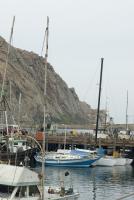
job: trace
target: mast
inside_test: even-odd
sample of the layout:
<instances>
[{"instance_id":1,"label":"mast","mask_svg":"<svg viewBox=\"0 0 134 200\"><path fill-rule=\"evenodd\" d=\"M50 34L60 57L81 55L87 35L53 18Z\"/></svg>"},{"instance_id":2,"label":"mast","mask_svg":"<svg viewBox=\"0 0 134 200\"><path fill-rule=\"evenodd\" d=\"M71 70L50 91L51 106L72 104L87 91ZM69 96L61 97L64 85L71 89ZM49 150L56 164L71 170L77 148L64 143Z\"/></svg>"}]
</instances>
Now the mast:
<instances>
[{"instance_id":1,"label":"mast","mask_svg":"<svg viewBox=\"0 0 134 200\"><path fill-rule=\"evenodd\" d=\"M15 20L15 15L13 18L11 30L10 35L8 46L6 58L5 69L3 79L1 92L0 99L0 103L1 101L3 96L5 84L6 75L7 71L8 61L10 49L11 44L13 35L14 26Z\"/></svg>"},{"instance_id":2,"label":"mast","mask_svg":"<svg viewBox=\"0 0 134 200\"><path fill-rule=\"evenodd\" d=\"M101 90L102 78L103 66L103 62L104 58L101 58L101 64L100 77L99 88L98 101L97 115L96 124L96 128L95 139L95 143L97 146L97 140L98 128L99 116L100 108L100 104Z\"/></svg>"},{"instance_id":3,"label":"mast","mask_svg":"<svg viewBox=\"0 0 134 200\"><path fill-rule=\"evenodd\" d=\"M66 139L67 129L65 124L64 129L65 133L64 142L64 152L65 154L66 144Z\"/></svg>"},{"instance_id":4,"label":"mast","mask_svg":"<svg viewBox=\"0 0 134 200\"><path fill-rule=\"evenodd\" d=\"M42 155L42 200L44 200L45 197L44 192L44 184L45 174L44 176L45 170L45 161L44 163L45 155L45 128L46 122L45 118L46 114L46 92L47 86L46 88L47 82L47 66L48 50L48 44L49 28L49 17L47 17L47 26L45 32L46 45L45 46L45 70L44 85L44 114L43 129L43 137L42 152L43 150ZM44 44L44 41L43 42Z\"/></svg>"},{"instance_id":5,"label":"mast","mask_svg":"<svg viewBox=\"0 0 134 200\"><path fill-rule=\"evenodd\" d=\"M3 78L1 92L0 97L0 101L1 103L4 99L5 101L4 92L5 82L7 71L8 63L10 48L11 44L13 35L14 26L15 20L15 15L13 18L11 29L9 41L7 51L6 59L5 64L5 68ZM6 127L7 134L7 136L9 131L8 128L8 123L7 116L7 112L6 107L4 112L5 112Z\"/></svg>"},{"instance_id":6,"label":"mast","mask_svg":"<svg viewBox=\"0 0 134 200\"><path fill-rule=\"evenodd\" d=\"M128 131L128 89L127 91L127 96L126 109L126 131Z\"/></svg>"},{"instance_id":7,"label":"mast","mask_svg":"<svg viewBox=\"0 0 134 200\"><path fill-rule=\"evenodd\" d=\"M105 111L106 112L105 115L104 130L106 132L107 125L108 113L108 102L107 101L108 97L106 97Z\"/></svg>"},{"instance_id":8,"label":"mast","mask_svg":"<svg viewBox=\"0 0 134 200\"><path fill-rule=\"evenodd\" d=\"M20 129L20 119L21 107L21 102L22 94L20 92L19 97L19 103L18 116L18 125Z\"/></svg>"}]
</instances>

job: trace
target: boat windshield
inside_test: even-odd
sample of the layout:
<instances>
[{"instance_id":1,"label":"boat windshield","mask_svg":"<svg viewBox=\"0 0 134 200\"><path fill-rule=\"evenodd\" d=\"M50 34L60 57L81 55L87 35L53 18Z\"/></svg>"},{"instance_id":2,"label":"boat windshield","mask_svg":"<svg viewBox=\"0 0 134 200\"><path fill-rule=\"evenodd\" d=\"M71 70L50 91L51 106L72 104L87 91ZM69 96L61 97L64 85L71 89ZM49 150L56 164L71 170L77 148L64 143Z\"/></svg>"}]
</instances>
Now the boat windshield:
<instances>
[{"instance_id":1,"label":"boat windshield","mask_svg":"<svg viewBox=\"0 0 134 200\"><path fill-rule=\"evenodd\" d=\"M15 196L18 197L27 197L27 196L31 197L32 195L32 197L39 196L40 193L38 188L37 185L35 186L23 186L19 187L19 188ZM28 190L26 189L29 188Z\"/></svg>"},{"instance_id":2,"label":"boat windshield","mask_svg":"<svg viewBox=\"0 0 134 200\"><path fill-rule=\"evenodd\" d=\"M12 186L0 185L0 196L1 198L5 198L10 197L15 187Z\"/></svg>"},{"instance_id":3,"label":"boat windshield","mask_svg":"<svg viewBox=\"0 0 134 200\"><path fill-rule=\"evenodd\" d=\"M11 194L14 193L15 197L27 197L27 196L31 197L40 196L40 192L37 186L38 185L32 186L26 186L16 187L12 186L0 185L0 198L7 198L11 197Z\"/></svg>"}]
</instances>

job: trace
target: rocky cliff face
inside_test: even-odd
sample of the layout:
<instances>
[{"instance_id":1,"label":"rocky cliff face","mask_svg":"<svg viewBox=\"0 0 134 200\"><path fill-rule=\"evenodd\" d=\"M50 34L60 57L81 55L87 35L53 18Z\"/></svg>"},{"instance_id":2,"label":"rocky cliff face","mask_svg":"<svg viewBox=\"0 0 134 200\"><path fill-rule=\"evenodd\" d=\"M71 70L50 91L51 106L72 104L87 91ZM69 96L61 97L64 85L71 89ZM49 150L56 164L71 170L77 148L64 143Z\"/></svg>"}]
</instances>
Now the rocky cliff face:
<instances>
[{"instance_id":1,"label":"rocky cliff face","mask_svg":"<svg viewBox=\"0 0 134 200\"><path fill-rule=\"evenodd\" d=\"M29 52L15 48L11 46L10 49L5 85L5 94L9 103L10 90L11 92L11 101L10 105L12 109L13 114L17 120L18 119L19 101L20 92L21 94L20 121L31 123L30 122L37 124L43 120L43 116L44 94L43 96L44 88L44 58L39 56L33 52ZM46 102L47 118L53 122L66 123L73 124L71 123L80 124L84 124L95 123L96 119L96 111L92 109L89 105L84 102L81 102L75 92L74 88L68 88L67 84L62 79L54 70L52 66L48 63L47 80L47 97ZM2 85L2 81L5 67L8 43L0 36L0 86ZM104 112L102 110L101 115L104 116Z\"/></svg>"}]
</instances>

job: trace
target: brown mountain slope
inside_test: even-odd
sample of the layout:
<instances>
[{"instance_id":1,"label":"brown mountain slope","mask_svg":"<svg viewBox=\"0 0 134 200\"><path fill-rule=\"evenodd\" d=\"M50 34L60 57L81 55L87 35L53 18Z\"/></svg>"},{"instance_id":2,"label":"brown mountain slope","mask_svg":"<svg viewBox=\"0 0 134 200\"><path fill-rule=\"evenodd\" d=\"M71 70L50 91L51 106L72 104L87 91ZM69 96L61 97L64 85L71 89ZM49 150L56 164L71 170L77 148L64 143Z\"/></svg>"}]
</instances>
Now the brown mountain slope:
<instances>
[{"instance_id":1,"label":"brown mountain slope","mask_svg":"<svg viewBox=\"0 0 134 200\"><path fill-rule=\"evenodd\" d=\"M5 93L9 102L9 86L11 83L11 107L14 115L17 120L18 116L18 106L20 92L22 94L21 109L21 115L20 120L25 121L38 123L42 120L43 116L43 112L44 98L43 94L44 88L44 59L36 54L32 52L27 51L18 49L11 46L10 51L7 71L5 89ZM46 100L47 115L49 119L55 122L64 123L87 124L91 123L95 123L96 111L92 109L89 105L84 102L79 101L77 94L75 92L74 88L68 88L67 84L62 79L54 70L52 66L48 63L47 86L47 102ZM6 56L7 52L7 42L0 36L0 85L2 85L2 81L5 65ZM102 116L104 113L102 110Z\"/></svg>"}]
</instances>

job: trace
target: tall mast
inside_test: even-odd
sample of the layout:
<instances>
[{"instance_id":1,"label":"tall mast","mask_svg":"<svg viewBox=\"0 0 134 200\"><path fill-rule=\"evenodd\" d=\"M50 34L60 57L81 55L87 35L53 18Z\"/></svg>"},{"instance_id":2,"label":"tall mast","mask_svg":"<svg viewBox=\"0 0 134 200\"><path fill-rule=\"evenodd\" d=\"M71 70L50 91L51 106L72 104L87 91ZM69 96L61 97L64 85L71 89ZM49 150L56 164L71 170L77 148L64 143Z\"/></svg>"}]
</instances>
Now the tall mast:
<instances>
[{"instance_id":1,"label":"tall mast","mask_svg":"<svg viewBox=\"0 0 134 200\"><path fill-rule=\"evenodd\" d=\"M7 71L8 63L10 48L11 44L13 35L14 26L15 20L15 15L13 18L11 29L9 41L7 51L6 59L5 64L5 68L3 78L1 91L0 98L0 102L2 102L4 96L4 92L5 82ZM5 114L6 126L7 136L8 134L8 124L7 115L7 111L5 107Z\"/></svg>"},{"instance_id":2,"label":"tall mast","mask_svg":"<svg viewBox=\"0 0 134 200\"><path fill-rule=\"evenodd\" d=\"M19 103L18 116L18 125L20 129L20 119L21 107L21 102L22 94L20 92L19 99Z\"/></svg>"},{"instance_id":3,"label":"tall mast","mask_svg":"<svg viewBox=\"0 0 134 200\"><path fill-rule=\"evenodd\" d=\"M45 70L44 85L44 115L43 130L44 130L43 134L43 138L42 151L43 151L42 154L42 200L44 200L45 197L44 192L44 184L45 174L44 176L45 170L45 161L44 163L45 155L45 131L46 119L45 121L46 113L46 92L47 86L46 88L47 82L47 66L48 50L48 44L49 28L49 17L47 17L47 26L45 32L45 38L46 42L45 49ZM43 42L44 44L44 41Z\"/></svg>"},{"instance_id":4,"label":"tall mast","mask_svg":"<svg viewBox=\"0 0 134 200\"><path fill-rule=\"evenodd\" d=\"M67 128L65 124L64 127L65 134L64 143L64 152L65 154L66 144L66 140Z\"/></svg>"},{"instance_id":5,"label":"tall mast","mask_svg":"<svg viewBox=\"0 0 134 200\"><path fill-rule=\"evenodd\" d=\"M95 139L95 143L97 146L97 140L98 128L99 116L100 108L100 104L101 90L102 78L103 66L103 62L104 58L101 58L101 65L100 76L99 89L98 102L97 115L96 124L96 128Z\"/></svg>"},{"instance_id":6,"label":"tall mast","mask_svg":"<svg viewBox=\"0 0 134 200\"><path fill-rule=\"evenodd\" d=\"M126 109L126 131L128 131L128 89L127 91L127 96Z\"/></svg>"},{"instance_id":7,"label":"tall mast","mask_svg":"<svg viewBox=\"0 0 134 200\"><path fill-rule=\"evenodd\" d=\"M13 35L14 26L15 20L15 15L13 18L11 30L10 35L8 46L6 58L5 69L3 79L1 92L0 99L0 103L1 101L3 96L5 84L6 75L7 71L8 61L10 49L11 44Z\"/></svg>"}]
</instances>

